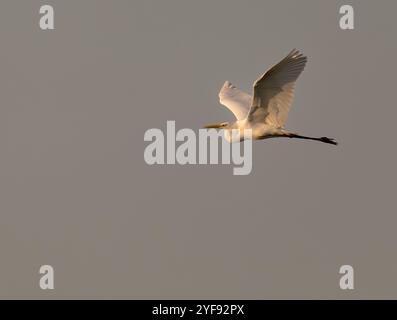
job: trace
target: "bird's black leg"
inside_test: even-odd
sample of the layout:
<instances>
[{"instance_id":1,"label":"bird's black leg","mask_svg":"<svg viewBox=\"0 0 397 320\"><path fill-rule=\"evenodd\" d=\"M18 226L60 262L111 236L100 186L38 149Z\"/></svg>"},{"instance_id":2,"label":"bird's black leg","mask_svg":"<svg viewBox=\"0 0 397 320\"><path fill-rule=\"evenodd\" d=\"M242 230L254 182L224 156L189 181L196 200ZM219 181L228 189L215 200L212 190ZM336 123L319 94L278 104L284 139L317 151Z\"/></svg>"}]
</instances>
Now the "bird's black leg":
<instances>
[{"instance_id":1,"label":"bird's black leg","mask_svg":"<svg viewBox=\"0 0 397 320\"><path fill-rule=\"evenodd\" d=\"M292 138L305 139L309 140L320 141L324 143L335 145L339 144L334 140L334 139L326 137L317 138L313 137L304 136L296 134L288 134L287 137Z\"/></svg>"}]
</instances>

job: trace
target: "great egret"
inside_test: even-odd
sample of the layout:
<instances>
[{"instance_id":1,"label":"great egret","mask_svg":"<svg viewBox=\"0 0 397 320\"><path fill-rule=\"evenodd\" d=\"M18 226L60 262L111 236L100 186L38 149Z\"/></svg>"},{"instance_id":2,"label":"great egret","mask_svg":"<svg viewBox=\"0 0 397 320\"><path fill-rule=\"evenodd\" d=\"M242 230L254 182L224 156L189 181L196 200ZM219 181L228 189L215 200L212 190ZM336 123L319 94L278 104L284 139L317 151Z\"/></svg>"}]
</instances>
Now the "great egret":
<instances>
[{"instance_id":1,"label":"great egret","mask_svg":"<svg viewBox=\"0 0 397 320\"><path fill-rule=\"evenodd\" d=\"M244 134L244 129L251 129L252 139L257 140L275 137L283 137L305 139L319 141L330 144L337 145L337 142L333 139L325 137L317 138L305 136L287 131L284 126L293 101L295 84L297 79L303 70L307 62L307 57L300 53L298 50L294 49L282 60L261 76L254 84L253 98L247 93L237 88L228 81L225 82L219 94L220 103L227 107L236 117L237 121L233 123L224 122L219 124L208 125L204 128L210 128L225 129L225 139L230 142L240 142L247 138ZM240 133L239 136L231 133L236 131Z\"/></svg>"}]
</instances>

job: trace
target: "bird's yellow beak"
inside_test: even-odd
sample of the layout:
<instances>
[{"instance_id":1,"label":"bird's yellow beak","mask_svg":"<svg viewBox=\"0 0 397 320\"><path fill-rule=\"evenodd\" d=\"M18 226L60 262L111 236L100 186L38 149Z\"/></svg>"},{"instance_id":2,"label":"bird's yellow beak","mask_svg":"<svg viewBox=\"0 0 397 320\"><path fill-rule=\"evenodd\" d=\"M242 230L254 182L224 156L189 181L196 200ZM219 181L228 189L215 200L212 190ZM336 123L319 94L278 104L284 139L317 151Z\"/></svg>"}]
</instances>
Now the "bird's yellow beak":
<instances>
[{"instance_id":1,"label":"bird's yellow beak","mask_svg":"<svg viewBox=\"0 0 397 320\"><path fill-rule=\"evenodd\" d=\"M223 123L219 123L221 124L212 124L204 126L204 128L209 129L213 128L215 129L219 129L224 127L226 125Z\"/></svg>"}]
</instances>

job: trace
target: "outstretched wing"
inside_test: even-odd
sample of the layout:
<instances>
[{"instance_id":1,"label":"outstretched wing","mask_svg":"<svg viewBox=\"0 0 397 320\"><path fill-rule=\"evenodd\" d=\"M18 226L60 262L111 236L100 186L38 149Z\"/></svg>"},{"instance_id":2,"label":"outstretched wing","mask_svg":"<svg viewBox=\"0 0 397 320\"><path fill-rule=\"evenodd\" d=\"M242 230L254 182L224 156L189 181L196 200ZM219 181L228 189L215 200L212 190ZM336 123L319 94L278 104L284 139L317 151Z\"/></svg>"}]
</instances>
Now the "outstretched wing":
<instances>
[{"instance_id":1,"label":"outstretched wing","mask_svg":"<svg viewBox=\"0 0 397 320\"><path fill-rule=\"evenodd\" d=\"M252 102L252 96L245 92L237 88L228 81L226 81L223 86L219 93L220 103L228 108L235 116L239 120L246 118L250 109Z\"/></svg>"},{"instance_id":2,"label":"outstretched wing","mask_svg":"<svg viewBox=\"0 0 397 320\"><path fill-rule=\"evenodd\" d=\"M286 121L293 101L295 84L297 79L303 70L307 62L307 57L301 54L298 50L294 49L282 60L270 69L254 83L254 96L252 104L248 117L250 121L260 122L263 121L277 127L283 127Z\"/></svg>"}]
</instances>

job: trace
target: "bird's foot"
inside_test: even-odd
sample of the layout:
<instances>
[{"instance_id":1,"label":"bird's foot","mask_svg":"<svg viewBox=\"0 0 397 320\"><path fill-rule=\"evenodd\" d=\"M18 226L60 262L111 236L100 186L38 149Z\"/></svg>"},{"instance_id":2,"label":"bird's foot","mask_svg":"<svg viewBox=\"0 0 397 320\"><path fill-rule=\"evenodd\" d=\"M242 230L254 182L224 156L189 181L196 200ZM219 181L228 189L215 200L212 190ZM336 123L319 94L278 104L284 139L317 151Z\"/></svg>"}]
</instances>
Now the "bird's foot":
<instances>
[{"instance_id":1,"label":"bird's foot","mask_svg":"<svg viewBox=\"0 0 397 320\"><path fill-rule=\"evenodd\" d=\"M339 144L335 141L336 140L331 138L325 137L321 137L320 140L321 141L325 143L336 145Z\"/></svg>"}]
</instances>

